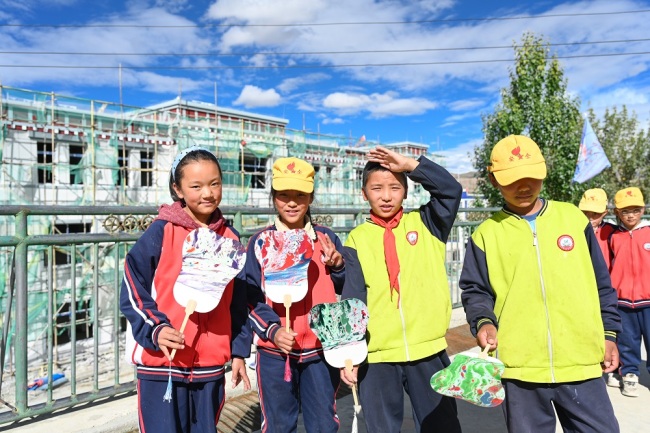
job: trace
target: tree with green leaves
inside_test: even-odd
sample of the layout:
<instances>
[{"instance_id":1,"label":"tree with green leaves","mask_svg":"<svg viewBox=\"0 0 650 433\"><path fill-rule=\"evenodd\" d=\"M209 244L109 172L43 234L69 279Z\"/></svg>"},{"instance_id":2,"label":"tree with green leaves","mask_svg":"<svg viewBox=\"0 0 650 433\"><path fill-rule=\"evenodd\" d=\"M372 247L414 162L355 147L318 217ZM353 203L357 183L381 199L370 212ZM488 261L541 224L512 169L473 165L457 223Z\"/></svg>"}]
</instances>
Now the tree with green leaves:
<instances>
[{"instance_id":1,"label":"tree with green leaves","mask_svg":"<svg viewBox=\"0 0 650 433\"><path fill-rule=\"evenodd\" d=\"M620 109L615 107L606 109L602 119L598 119L592 108L588 113L588 118L597 137L612 166L580 186L579 194L590 188L601 188L605 190L610 198L620 189L631 186L639 187L646 198L650 192L650 136L647 131L641 128L635 112L629 113L625 105ZM580 198L577 196L574 201Z\"/></svg>"},{"instance_id":2,"label":"tree with green leaves","mask_svg":"<svg viewBox=\"0 0 650 433\"><path fill-rule=\"evenodd\" d=\"M540 37L527 32L519 45L515 44L515 65L510 71L510 86L501 90L501 101L496 107L494 112L483 116L484 143L475 149L474 166L478 172L478 191L484 195L490 206L497 206L503 202L499 192L489 183L487 167L490 161L491 150L498 141L511 134L524 135L528 136L538 144L546 160L548 174L541 194L548 199L571 201L577 188L571 181L576 167L582 124L579 99L571 96L567 93L567 82L562 68L555 55L550 56L550 44Z\"/></svg>"}]
</instances>

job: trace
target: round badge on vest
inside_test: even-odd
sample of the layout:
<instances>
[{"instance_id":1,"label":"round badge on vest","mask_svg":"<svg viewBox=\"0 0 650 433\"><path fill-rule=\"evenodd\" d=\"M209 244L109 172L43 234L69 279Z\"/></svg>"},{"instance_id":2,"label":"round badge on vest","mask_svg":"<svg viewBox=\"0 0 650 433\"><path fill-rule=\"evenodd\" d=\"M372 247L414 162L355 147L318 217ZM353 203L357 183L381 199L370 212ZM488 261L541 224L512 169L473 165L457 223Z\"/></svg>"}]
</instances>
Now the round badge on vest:
<instances>
[{"instance_id":1,"label":"round badge on vest","mask_svg":"<svg viewBox=\"0 0 650 433\"><path fill-rule=\"evenodd\" d=\"M558 238L557 243L558 246L561 250L566 251L571 251L574 247L575 244L573 238L569 235L563 235Z\"/></svg>"}]
</instances>

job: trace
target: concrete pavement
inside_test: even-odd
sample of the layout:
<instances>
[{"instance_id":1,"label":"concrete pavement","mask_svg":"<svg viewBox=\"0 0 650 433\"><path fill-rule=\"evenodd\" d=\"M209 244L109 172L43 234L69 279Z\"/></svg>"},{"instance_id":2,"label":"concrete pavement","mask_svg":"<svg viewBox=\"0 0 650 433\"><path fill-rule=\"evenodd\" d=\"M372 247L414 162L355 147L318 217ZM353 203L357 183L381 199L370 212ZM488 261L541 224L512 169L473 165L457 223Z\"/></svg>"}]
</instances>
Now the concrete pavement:
<instances>
[{"instance_id":1,"label":"concrete pavement","mask_svg":"<svg viewBox=\"0 0 650 433\"><path fill-rule=\"evenodd\" d=\"M61 411L48 417L43 416L11 425L0 426L0 431L18 431L22 433L62 432L69 433L128 433L137 432L137 397L133 392L117 398L110 398L91 404L81 405L70 410ZM645 433L650 431L650 376L643 366L640 381L640 397L632 398L623 396L618 389L607 387L608 393L611 399L622 433ZM218 427L219 433L248 433L257 432L259 428L259 404L256 392L244 393L241 385L235 390L230 389L230 377L227 373L227 399ZM506 431L501 408L486 409L459 401L458 407L461 424L465 433L505 433ZM462 310L454 310L451 328L448 334L449 350L451 354L466 350L478 350L464 322ZM350 432L353 416L353 401L349 390L341 389L337 403L342 432ZM414 433L414 426L408 397L405 396L405 417L401 433ZM366 433L362 411L358 418L359 433ZM250 369L249 374L254 391L256 387L254 372ZM304 426L300 423L298 433L305 433Z\"/></svg>"}]
</instances>

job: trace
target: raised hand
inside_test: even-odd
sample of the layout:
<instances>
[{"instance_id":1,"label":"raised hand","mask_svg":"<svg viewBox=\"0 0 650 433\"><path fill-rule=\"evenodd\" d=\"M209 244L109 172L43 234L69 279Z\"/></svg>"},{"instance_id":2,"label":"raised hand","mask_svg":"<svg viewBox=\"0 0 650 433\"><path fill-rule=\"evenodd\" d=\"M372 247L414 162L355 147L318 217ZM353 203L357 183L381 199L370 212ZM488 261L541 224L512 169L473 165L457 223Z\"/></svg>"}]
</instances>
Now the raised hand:
<instances>
[{"instance_id":1,"label":"raised hand","mask_svg":"<svg viewBox=\"0 0 650 433\"><path fill-rule=\"evenodd\" d=\"M317 232L317 236L321 244L322 252L321 260L323 264L332 268L340 268L343 263L343 258L341 254L337 251L335 245L327 235L321 232Z\"/></svg>"},{"instance_id":2,"label":"raised hand","mask_svg":"<svg viewBox=\"0 0 650 433\"><path fill-rule=\"evenodd\" d=\"M370 150L367 155L369 161L376 162L380 164L383 167L393 172L411 172L419 165L418 161L412 158L403 155L383 147L379 146L374 149Z\"/></svg>"}]
</instances>

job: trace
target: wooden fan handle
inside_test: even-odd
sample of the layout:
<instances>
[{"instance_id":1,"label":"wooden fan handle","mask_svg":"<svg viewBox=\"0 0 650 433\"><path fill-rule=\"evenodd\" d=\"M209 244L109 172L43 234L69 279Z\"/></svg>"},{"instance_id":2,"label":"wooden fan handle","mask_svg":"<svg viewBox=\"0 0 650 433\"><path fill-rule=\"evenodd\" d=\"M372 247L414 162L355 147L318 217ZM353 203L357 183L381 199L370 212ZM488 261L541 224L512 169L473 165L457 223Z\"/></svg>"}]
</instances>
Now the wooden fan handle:
<instances>
[{"instance_id":1,"label":"wooden fan handle","mask_svg":"<svg viewBox=\"0 0 650 433\"><path fill-rule=\"evenodd\" d=\"M292 299L290 294L285 294L283 299L286 312L285 330L288 334L290 331L290 308L292 304Z\"/></svg>"},{"instance_id":2,"label":"wooden fan handle","mask_svg":"<svg viewBox=\"0 0 650 433\"><path fill-rule=\"evenodd\" d=\"M179 330L180 333L183 333L186 326L189 318L191 315L195 310L197 303L195 300L191 299L190 300L189 299L185 308L185 316ZM173 360L174 357L177 349L173 349L173 350L170 355L170 360Z\"/></svg>"}]
</instances>

